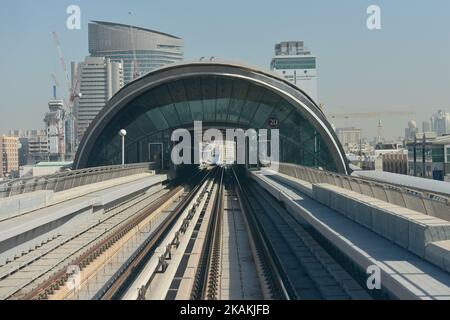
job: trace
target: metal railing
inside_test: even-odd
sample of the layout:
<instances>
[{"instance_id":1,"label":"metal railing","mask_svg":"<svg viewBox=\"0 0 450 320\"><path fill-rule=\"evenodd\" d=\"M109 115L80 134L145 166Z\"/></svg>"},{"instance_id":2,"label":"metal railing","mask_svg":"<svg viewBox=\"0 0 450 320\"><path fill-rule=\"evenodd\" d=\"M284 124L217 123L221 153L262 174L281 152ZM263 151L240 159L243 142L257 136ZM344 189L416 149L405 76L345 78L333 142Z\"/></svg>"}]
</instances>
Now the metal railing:
<instances>
[{"instance_id":1,"label":"metal railing","mask_svg":"<svg viewBox=\"0 0 450 320\"><path fill-rule=\"evenodd\" d=\"M52 190L56 192L62 191L89 184L136 174L143 173L151 168L152 163L138 163L134 164L118 165L96 167L63 172L37 177L22 178L11 180L0 183L0 199L12 196L31 192L39 190Z\"/></svg>"},{"instance_id":2,"label":"metal railing","mask_svg":"<svg viewBox=\"0 0 450 320\"><path fill-rule=\"evenodd\" d=\"M432 216L450 221L450 198L445 196L422 190L369 180L362 178L317 169L293 164L279 163L279 172L311 183L327 183L384 201Z\"/></svg>"}]
</instances>

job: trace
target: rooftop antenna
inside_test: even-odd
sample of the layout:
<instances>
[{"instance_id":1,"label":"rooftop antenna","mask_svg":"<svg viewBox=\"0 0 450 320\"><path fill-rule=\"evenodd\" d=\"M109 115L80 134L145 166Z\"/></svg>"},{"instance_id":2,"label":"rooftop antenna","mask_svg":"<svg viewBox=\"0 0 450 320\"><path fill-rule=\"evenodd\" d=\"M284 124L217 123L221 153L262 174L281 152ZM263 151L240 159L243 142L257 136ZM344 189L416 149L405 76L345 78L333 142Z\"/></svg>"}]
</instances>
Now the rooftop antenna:
<instances>
[{"instance_id":1,"label":"rooftop antenna","mask_svg":"<svg viewBox=\"0 0 450 320\"><path fill-rule=\"evenodd\" d=\"M57 100L56 99L57 95L57 87L59 87L59 82L57 80L56 76L53 74L51 74L51 76L54 82L54 85L52 86L53 90L53 99ZM66 101L63 97L63 99L66 104Z\"/></svg>"},{"instance_id":2,"label":"rooftop antenna","mask_svg":"<svg viewBox=\"0 0 450 320\"><path fill-rule=\"evenodd\" d=\"M72 127L75 127L76 120L74 112L74 105L75 99L81 97L81 93L77 93L77 84L71 85L63 53L61 47L59 39L59 35L54 31L52 33L54 40L58 53L59 60L64 73L65 80L69 97L68 101L63 97L65 109L64 121L68 121ZM74 134L72 134L70 143L69 148L69 154L73 155L75 152L75 144L77 144ZM59 87L58 81L57 81L55 76L52 73L52 77L54 81L56 86ZM78 75L77 76L77 83L79 82Z\"/></svg>"},{"instance_id":3,"label":"rooftop antenna","mask_svg":"<svg viewBox=\"0 0 450 320\"><path fill-rule=\"evenodd\" d=\"M383 130L383 125L381 119L380 119L378 123L378 138L377 136L378 143L381 143L382 142Z\"/></svg>"}]
</instances>

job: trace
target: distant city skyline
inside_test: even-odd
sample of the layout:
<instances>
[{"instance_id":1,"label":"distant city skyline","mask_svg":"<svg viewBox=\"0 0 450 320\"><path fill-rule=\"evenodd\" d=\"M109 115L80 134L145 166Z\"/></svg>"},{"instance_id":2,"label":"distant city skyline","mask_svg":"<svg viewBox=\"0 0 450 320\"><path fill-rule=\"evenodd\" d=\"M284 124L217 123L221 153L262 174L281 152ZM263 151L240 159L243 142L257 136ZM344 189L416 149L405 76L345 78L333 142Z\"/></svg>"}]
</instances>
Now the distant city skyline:
<instances>
[{"instance_id":1,"label":"distant city skyline","mask_svg":"<svg viewBox=\"0 0 450 320\"><path fill-rule=\"evenodd\" d=\"M304 41L317 58L319 102L324 104L326 112L363 112L389 110L414 110L418 116L414 119L419 124L441 109L450 112L450 44L448 40L450 2L441 0L415 2L407 1L349 1L336 3L327 1L283 1L274 6L272 1L245 2L229 1L221 3L202 1L189 2L179 1L168 3L164 1L147 2L132 0L122 3L107 1L41 1L37 2L4 0L0 5L0 40L6 49L0 52L0 89L3 94L0 103L0 133L6 133L11 129L28 129L43 128L43 117L47 109L48 100L52 97L52 73L56 75L60 85L58 96L65 92L64 79L51 32L58 31L68 70L70 61L82 61L88 54L88 23L93 19L134 25L176 35L185 40L185 60L195 60L202 56L214 56L219 59L240 61L269 70L275 43L286 41ZM390 139L402 136L408 124L409 117L382 117L385 137ZM377 136L378 119L332 121L336 127L363 127L362 135L370 139ZM370 31L366 28L366 8L374 3L380 6L382 15L382 30ZM66 25L66 7L76 3L81 9L81 30L67 30Z\"/></svg>"}]
</instances>

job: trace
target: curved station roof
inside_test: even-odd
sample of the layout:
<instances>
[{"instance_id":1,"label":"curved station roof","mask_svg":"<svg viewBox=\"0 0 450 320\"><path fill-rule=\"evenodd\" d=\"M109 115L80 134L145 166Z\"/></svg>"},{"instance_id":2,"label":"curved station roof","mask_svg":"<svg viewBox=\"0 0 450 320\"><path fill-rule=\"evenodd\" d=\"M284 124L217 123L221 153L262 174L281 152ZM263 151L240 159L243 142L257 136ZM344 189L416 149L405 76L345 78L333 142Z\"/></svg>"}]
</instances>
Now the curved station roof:
<instances>
[{"instance_id":1,"label":"curved station roof","mask_svg":"<svg viewBox=\"0 0 450 320\"><path fill-rule=\"evenodd\" d=\"M203 128L211 127L218 128L269 129L273 128L274 119L280 134L280 161L321 168L347 174L348 168L344 152L331 126L320 109L304 92L294 85L272 73L236 63L209 61L173 64L153 71L125 86L111 98L86 131L78 149L74 164L75 169L104 165L119 164L121 160L121 142L118 132L124 127L127 131L125 147L126 163L150 161L150 145L161 144L165 160L170 159L170 133L177 128L192 128L195 120L203 121Z\"/></svg>"}]
</instances>

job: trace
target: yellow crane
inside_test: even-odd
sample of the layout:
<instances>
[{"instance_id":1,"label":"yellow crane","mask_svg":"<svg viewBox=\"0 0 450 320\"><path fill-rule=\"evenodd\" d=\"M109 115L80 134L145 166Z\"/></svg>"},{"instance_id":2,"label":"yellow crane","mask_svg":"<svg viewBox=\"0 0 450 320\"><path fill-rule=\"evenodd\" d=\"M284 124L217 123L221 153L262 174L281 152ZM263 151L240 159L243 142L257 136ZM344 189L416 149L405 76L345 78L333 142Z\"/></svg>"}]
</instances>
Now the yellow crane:
<instances>
[{"instance_id":1,"label":"yellow crane","mask_svg":"<svg viewBox=\"0 0 450 320\"><path fill-rule=\"evenodd\" d=\"M354 113L329 113L325 115L329 119L342 119L363 118L374 118L372 117L380 118L383 116L410 116L415 118L416 114L414 111L402 111L395 110L391 111L368 112ZM379 119L378 124L378 134L377 141L378 143L382 142L383 132L383 125L381 119Z\"/></svg>"},{"instance_id":2,"label":"yellow crane","mask_svg":"<svg viewBox=\"0 0 450 320\"><path fill-rule=\"evenodd\" d=\"M373 117L390 116L411 116L415 117L416 113L413 111L382 111L378 112L373 112L351 113L329 113L325 115L329 119L339 119L360 118L369 118Z\"/></svg>"}]
</instances>

